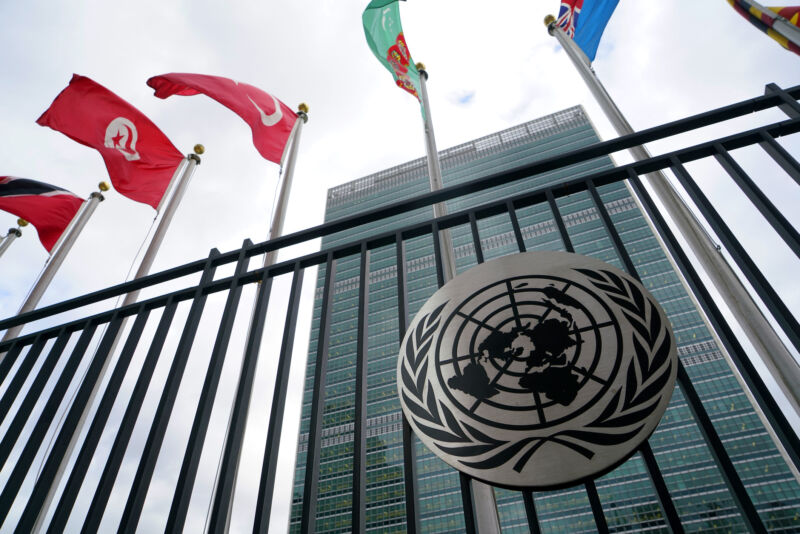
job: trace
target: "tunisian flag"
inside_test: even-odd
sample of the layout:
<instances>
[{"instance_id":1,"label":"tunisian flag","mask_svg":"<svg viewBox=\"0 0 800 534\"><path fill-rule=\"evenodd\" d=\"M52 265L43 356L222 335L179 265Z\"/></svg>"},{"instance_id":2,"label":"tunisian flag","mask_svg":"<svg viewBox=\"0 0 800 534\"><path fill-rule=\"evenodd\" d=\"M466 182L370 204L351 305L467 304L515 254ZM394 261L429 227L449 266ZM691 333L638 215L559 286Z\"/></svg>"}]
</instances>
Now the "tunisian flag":
<instances>
[{"instance_id":1,"label":"tunisian flag","mask_svg":"<svg viewBox=\"0 0 800 534\"><path fill-rule=\"evenodd\" d=\"M32 224L36 228L40 241L49 253L78 211L84 200L70 192L45 183L29 179L6 176L0 176L0 209L6 211L24 219Z\"/></svg>"},{"instance_id":2,"label":"tunisian flag","mask_svg":"<svg viewBox=\"0 0 800 534\"><path fill-rule=\"evenodd\" d=\"M133 200L157 207L177 167L184 157L162 132L144 115L131 105L104 87L84 76L74 75L72 80L37 121L38 125L47 126L64 134L76 141L99 151L103 158L115 189L121 194Z\"/></svg>"},{"instance_id":3,"label":"tunisian flag","mask_svg":"<svg viewBox=\"0 0 800 534\"><path fill-rule=\"evenodd\" d=\"M273 96L251 85L223 77L183 73L171 73L152 77L146 83L155 90L155 96L164 99L174 94L186 96L205 94L236 113L250 126L253 136L253 143L263 158L281 164L293 126L298 117L296 113Z\"/></svg>"}]
</instances>

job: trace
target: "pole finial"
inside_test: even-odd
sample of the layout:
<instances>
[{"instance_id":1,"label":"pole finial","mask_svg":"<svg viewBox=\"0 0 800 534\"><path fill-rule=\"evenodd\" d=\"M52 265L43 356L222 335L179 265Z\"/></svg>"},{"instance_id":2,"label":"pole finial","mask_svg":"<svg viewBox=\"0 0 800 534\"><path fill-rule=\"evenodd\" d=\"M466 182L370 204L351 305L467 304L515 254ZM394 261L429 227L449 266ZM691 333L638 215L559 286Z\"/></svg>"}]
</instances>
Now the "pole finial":
<instances>
[{"instance_id":1,"label":"pole finial","mask_svg":"<svg viewBox=\"0 0 800 534\"><path fill-rule=\"evenodd\" d=\"M305 102L298 104L298 111L302 113L306 113L306 115L309 111L309 107Z\"/></svg>"},{"instance_id":2,"label":"pole finial","mask_svg":"<svg viewBox=\"0 0 800 534\"><path fill-rule=\"evenodd\" d=\"M204 154L205 150L204 145L197 143L193 148L195 154L200 155Z\"/></svg>"},{"instance_id":3,"label":"pole finial","mask_svg":"<svg viewBox=\"0 0 800 534\"><path fill-rule=\"evenodd\" d=\"M22 218L18 218L17 221L17 225L20 227L24 227L28 225L29 223L28 221Z\"/></svg>"},{"instance_id":4,"label":"pole finial","mask_svg":"<svg viewBox=\"0 0 800 534\"><path fill-rule=\"evenodd\" d=\"M416 70L425 71L426 69L425 64L421 62L417 62L414 66L418 69Z\"/></svg>"},{"instance_id":5,"label":"pole finial","mask_svg":"<svg viewBox=\"0 0 800 534\"><path fill-rule=\"evenodd\" d=\"M557 20L556 17L551 14L548 14L544 19L544 25L548 27Z\"/></svg>"},{"instance_id":6,"label":"pole finial","mask_svg":"<svg viewBox=\"0 0 800 534\"><path fill-rule=\"evenodd\" d=\"M103 181L101 181L98 185L98 187L101 192L105 192L110 190L110 186L107 182Z\"/></svg>"}]
</instances>

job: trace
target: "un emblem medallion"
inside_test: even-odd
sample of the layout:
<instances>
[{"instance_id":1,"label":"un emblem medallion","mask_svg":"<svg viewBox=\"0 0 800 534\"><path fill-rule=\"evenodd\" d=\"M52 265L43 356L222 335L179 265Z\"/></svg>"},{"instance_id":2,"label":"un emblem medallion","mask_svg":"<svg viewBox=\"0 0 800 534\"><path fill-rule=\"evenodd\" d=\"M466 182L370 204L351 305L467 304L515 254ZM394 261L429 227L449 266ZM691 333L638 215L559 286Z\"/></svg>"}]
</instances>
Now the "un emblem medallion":
<instances>
[{"instance_id":1,"label":"un emblem medallion","mask_svg":"<svg viewBox=\"0 0 800 534\"><path fill-rule=\"evenodd\" d=\"M455 468L490 484L508 488L551 489L569 486L602 475L625 461L655 429L669 402L677 374L677 353L673 333L663 310L639 282L613 266L592 258L561 252L534 252L504 257L479 265L448 282L425 303L410 325L402 344L398 365L398 387L402 408L414 432L431 451Z\"/></svg>"}]
</instances>

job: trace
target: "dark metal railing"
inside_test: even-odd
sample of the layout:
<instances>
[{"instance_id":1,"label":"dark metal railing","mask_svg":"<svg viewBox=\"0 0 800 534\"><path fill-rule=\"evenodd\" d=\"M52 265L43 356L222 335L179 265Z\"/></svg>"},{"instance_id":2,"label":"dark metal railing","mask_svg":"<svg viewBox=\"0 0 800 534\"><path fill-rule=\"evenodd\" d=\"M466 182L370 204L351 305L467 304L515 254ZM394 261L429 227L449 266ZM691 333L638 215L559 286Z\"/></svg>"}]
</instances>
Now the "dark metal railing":
<instances>
[{"instance_id":1,"label":"dark metal railing","mask_svg":"<svg viewBox=\"0 0 800 534\"><path fill-rule=\"evenodd\" d=\"M292 356L305 269L321 265L325 268L316 356L300 531L313 532L316 524L322 428L336 262L347 257L360 257L359 276L351 529L366 531L367 321L370 252L387 245L396 247L398 338L401 342L409 319L405 242L418 236L432 236L438 285L444 284L438 232L468 224L478 264L485 261L477 222L503 213L509 218L520 253L526 249L516 211L540 204L550 207L565 250L574 250L556 200L577 193L588 194L627 273L639 277L597 188L628 180L794 466L800 470L800 441L638 177L660 169L671 169L792 344L800 350L800 324L684 166L688 162L714 157L796 256L800 256L800 235L730 154L736 149L757 144L800 185L800 163L774 139L800 131L800 86L785 90L770 84L766 95L725 107L382 207L256 245L246 240L240 249L222 254L215 249L204 259L0 321L0 330L56 316L130 292L201 273L196 285L43 329L0 344L0 381L7 386L0 397L0 421L11 417L0 440L0 465L11 471L0 492L0 520L5 528L29 532L42 514L74 440L80 422L107 367L111 372L59 497L53 502L48 531L59 532L66 526L134 356L141 342L150 342L135 372L136 379L107 457L101 458L102 472L81 529L84 533L98 531L158 362L169 356L169 368L119 523L119 531L132 532L137 528L209 294L224 293L226 297L172 498L166 525L169 532L184 529L243 289L257 283L252 325L247 335L207 524L210 532L224 532L230 520L230 503L236 482L256 368L275 277L290 275L291 287L277 359L277 375L270 409L253 531L266 532L270 523ZM790 119L724 137L469 209L264 267L248 270L249 258L431 205L593 159L635 146L773 107L788 111ZM678 376L679 385L746 526L754 533L767 530L683 365ZM402 426L407 532L419 532L414 440L407 421ZM639 449L667 524L675 532L682 532L681 520L649 443ZM70 405L29 494L20 493L24 483L36 469L34 463L61 405ZM594 481L584 484L598 532L610 531ZM476 532L469 477L460 477L467 532ZM533 492L521 492L531 532L540 532ZM115 361L111 351L127 317L135 318ZM142 341L146 323L154 310L162 313L152 338ZM67 400L68 389L83 362L89 363L71 402ZM169 332L181 331L174 354L162 352ZM183 325L174 324L178 305L187 301L190 307ZM234 274L214 280L217 268L234 263ZM87 350L99 327L106 327L96 352ZM62 366L58 366L72 334L81 332ZM12 518L9 513L19 498L24 500L21 513ZM34 422L28 421L35 405L44 403ZM20 451L13 466L5 466L14 451Z\"/></svg>"}]
</instances>

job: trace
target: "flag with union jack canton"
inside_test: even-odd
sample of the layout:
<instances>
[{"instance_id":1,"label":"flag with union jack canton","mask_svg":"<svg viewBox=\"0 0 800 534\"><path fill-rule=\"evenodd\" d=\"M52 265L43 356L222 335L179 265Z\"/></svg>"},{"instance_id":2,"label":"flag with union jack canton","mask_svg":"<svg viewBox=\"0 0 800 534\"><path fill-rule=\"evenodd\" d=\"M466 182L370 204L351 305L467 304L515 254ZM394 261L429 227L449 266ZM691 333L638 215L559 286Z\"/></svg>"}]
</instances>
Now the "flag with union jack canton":
<instances>
[{"instance_id":1,"label":"flag with union jack canton","mask_svg":"<svg viewBox=\"0 0 800 534\"><path fill-rule=\"evenodd\" d=\"M557 25L563 29L567 36L574 39L575 35L575 27L583 5L583 0L569 0L567 1L562 1L557 21Z\"/></svg>"},{"instance_id":2,"label":"flag with union jack canton","mask_svg":"<svg viewBox=\"0 0 800 534\"><path fill-rule=\"evenodd\" d=\"M564 31L581 49L586 55L590 61L594 60L602 34L614 10L618 4L618 0L562 0L558 18L556 22Z\"/></svg>"}]
</instances>

